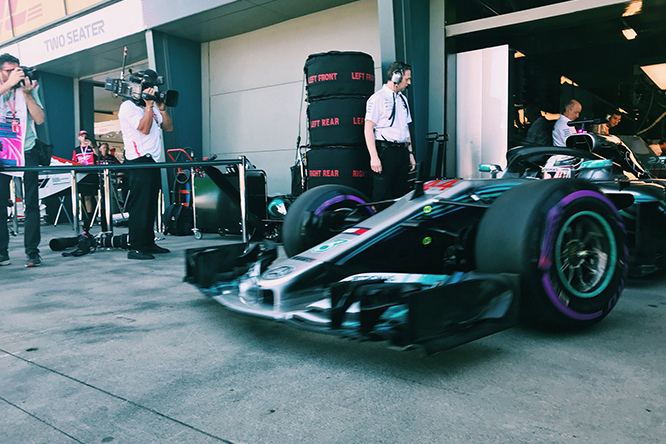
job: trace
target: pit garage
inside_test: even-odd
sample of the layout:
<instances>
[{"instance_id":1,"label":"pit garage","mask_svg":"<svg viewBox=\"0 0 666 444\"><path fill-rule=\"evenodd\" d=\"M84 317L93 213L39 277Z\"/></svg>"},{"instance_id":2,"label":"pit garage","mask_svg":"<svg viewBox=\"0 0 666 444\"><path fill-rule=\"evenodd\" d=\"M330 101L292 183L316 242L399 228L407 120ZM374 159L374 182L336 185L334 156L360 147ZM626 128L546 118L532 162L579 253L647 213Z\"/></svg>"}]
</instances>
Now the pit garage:
<instances>
[{"instance_id":1,"label":"pit garage","mask_svg":"<svg viewBox=\"0 0 666 444\"><path fill-rule=\"evenodd\" d=\"M552 123L570 100L575 99L583 105L578 121L599 119L602 123L617 109L621 115L621 122L610 133L620 135L638 135L659 154L661 150L655 146L666 134L666 99L663 80L666 69L666 58L660 45L666 35L663 25L666 15L666 2L659 0L647 2L579 2L580 9L574 11L571 2L529 1L447 1L446 18L446 35L448 87L447 106L456 111L447 113L447 131L449 138L457 141L457 175L481 177L476 170L480 162L505 163L504 154L507 149L524 144L530 124L541 114ZM584 129L597 131L597 126L589 125Z\"/></svg>"}]
</instances>

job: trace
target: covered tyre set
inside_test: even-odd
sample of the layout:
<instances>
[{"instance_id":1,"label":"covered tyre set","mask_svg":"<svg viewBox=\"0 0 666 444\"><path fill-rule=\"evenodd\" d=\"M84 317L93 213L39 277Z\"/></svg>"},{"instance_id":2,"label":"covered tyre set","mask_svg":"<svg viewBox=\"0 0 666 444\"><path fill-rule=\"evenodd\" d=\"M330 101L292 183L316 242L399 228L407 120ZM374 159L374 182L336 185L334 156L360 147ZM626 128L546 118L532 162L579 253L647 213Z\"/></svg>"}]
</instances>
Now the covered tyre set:
<instances>
[{"instance_id":1,"label":"covered tyre set","mask_svg":"<svg viewBox=\"0 0 666 444\"><path fill-rule=\"evenodd\" d=\"M529 182L516 186L500 195L485 213L479 224L475 244L476 269L483 273L515 273L520 275L523 319L532 325L561 330L571 330L589 327L603 319L612 309L623 290L627 273L628 253L625 242L625 232L621 217L612 202L591 183L581 180L549 180ZM290 209L283 227L284 248L289 256L295 255L348 228L351 214L361 219L373 215L372 207L363 205L366 199L353 188L335 185L327 185L312 189L296 200Z\"/></svg>"},{"instance_id":2,"label":"covered tyre set","mask_svg":"<svg viewBox=\"0 0 666 444\"><path fill-rule=\"evenodd\" d=\"M375 74L374 61L368 53L331 51L326 53L311 54L306 61L304 68L307 95L308 139L309 150L305 154L308 169L306 189L311 189L326 184L337 184L349 186L369 196L372 191L372 179L369 154L365 146L364 129L365 106L368 97L373 94L375 86Z\"/></svg>"}]
</instances>

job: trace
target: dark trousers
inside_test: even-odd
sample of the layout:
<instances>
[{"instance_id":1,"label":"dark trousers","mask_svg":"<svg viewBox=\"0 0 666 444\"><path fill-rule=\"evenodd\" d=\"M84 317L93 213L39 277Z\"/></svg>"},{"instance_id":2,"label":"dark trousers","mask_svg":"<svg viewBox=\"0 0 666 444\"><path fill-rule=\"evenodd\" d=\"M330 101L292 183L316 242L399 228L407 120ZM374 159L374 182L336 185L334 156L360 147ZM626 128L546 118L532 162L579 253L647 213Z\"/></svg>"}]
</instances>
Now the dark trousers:
<instances>
[{"instance_id":1,"label":"dark trousers","mask_svg":"<svg viewBox=\"0 0 666 444\"><path fill-rule=\"evenodd\" d=\"M373 173L373 201L377 201L393 199L401 197L409 191L408 177L410 168L409 150L404 146L380 143L378 141L377 146L378 153L382 166L382 174Z\"/></svg>"},{"instance_id":2,"label":"dark trousers","mask_svg":"<svg viewBox=\"0 0 666 444\"><path fill-rule=\"evenodd\" d=\"M160 170L156 168L148 169L133 169L129 171L129 194L127 206L129 217L128 224L130 249L144 251L155 243L154 225L158 208L158 199L161 180ZM128 165L145 164L155 164L154 159L147 157L142 157L137 159L125 161Z\"/></svg>"},{"instance_id":3,"label":"dark trousers","mask_svg":"<svg viewBox=\"0 0 666 444\"><path fill-rule=\"evenodd\" d=\"M38 183L38 172L24 172L23 179L24 194L23 199L25 219L24 220L24 241L25 253L28 255L39 254L39 248L38 247L41 240ZM6 212L6 204L9 199L9 183L12 177L5 175L0 175L0 204L4 213L0 214L1 221L0 222L0 255L6 255L9 239ZM38 159L38 155L35 150L30 150L25 152L25 166L32 167L39 166Z\"/></svg>"},{"instance_id":4,"label":"dark trousers","mask_svg":"<svg viewBox=\"0 0 666 444\"><path fill-rule=\"evenodd\" d=\"M10 192L9 185L11 180L11 176L0 174L0 257L8 256L9 231L8 228L7 206L10 196Z\"/></svg>"},{"instance_id":5,"label":"dark trousers","mask_svg":"<svg viewBox=\"0 0 666 444\"><path fill-rule=\"evenodd\" d=\"M80 200L82 206L83 224L83 231L89 231L94 222L93 218L97 202L99 175L90 173L77 183L77 187L79 192Z\"/></svg>"}]
</instances>

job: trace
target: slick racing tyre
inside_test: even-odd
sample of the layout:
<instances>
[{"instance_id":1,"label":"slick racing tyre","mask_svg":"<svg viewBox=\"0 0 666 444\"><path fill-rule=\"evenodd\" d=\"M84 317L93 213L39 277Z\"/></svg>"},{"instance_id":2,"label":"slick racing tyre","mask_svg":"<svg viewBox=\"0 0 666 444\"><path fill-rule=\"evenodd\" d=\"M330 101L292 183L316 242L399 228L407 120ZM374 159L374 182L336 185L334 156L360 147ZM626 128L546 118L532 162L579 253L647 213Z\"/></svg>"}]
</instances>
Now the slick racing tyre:
<instances>
[{"instance_id":1,"label":"slick racing tyre","mask_svg":"<svg viewBox=\"0 0 666 444\"><path fill-rule=\"evenodd\" d=\"M476 262L478 271L496 273L504 272L521 274L521 293L523 319L533 325L560 330L574 330L588 327L600 321L612 310L624 287L628 266L628 252L625 242L625 231L621 217L612 203L590 182L579 180L556 179L529 182L515 187L502 194L487 211L480 223L475 246Z\"/></svg>"},{"instance_id":2,"label":"slick racing tyre","mask_svg":"<svg viewBox=\"0 0 666 444\"><path fill-rule=\"evenodd\" d=\"M370 206L362 205L369 201L362 193L350 187L331 184L316 187L309 190L296 199L288 210L283 223L282 232L283 245L288 256L293 256L306 250L341 232L352 225L349 218L360 221L374 214L374 210Z\"/></svg>"}]
</instances>

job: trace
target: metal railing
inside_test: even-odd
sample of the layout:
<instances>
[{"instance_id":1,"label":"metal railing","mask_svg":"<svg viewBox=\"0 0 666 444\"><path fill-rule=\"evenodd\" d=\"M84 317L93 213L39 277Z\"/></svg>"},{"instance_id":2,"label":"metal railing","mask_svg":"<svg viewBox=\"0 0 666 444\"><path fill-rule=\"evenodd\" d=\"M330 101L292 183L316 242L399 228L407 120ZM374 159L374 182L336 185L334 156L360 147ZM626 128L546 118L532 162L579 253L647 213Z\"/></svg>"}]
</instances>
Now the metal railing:
<instances>
[{"instance_id":1,"label":"metal railing","mask_svg":"<svg viewBox=\"0 0 666 444\"><path fill-rule=\"evenodd\" d=\"M103 177L104 191L104 204L107 228L113 234L113 229L110 192L111 188L110 171L130 171L134 169L163 168L189 168L193 174L195 169L201 167L232 166L237 166L239 175L239 185L242 241L247 243L249 239L247 227L248 223L247 212L247 182L246 171L248 162L246 156L241 156L237 159L229 160L219 160L184 162L144 164L92 165L43 166L31 167L5 167L3 171L7 173L18 172L58 173L62 174L68 172L71 178L72 215L79 213L78 188L76 177L77 173L101 173ZM81 230L78 219L75 215L74 222L77 237ZM193 211L196 211L195 206L193 201Z\"/></svg>"}]
</instances>

